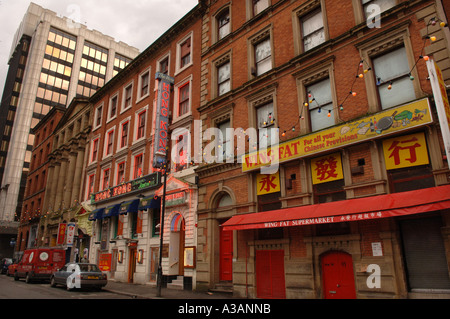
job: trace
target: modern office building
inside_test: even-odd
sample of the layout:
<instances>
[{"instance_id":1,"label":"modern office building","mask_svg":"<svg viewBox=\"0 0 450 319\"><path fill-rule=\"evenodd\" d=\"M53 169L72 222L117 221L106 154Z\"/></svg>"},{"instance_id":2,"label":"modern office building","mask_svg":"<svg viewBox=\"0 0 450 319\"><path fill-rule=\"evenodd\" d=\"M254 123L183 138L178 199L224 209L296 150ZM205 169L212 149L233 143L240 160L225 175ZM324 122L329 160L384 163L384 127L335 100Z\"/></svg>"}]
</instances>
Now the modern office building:
<instances>
[{"instance_id":1,"label":"modern office building","mask_svg":"<svg viewBox=\"0 0 450 319\"><path fill-rule=\"evenodd\" d=\"M4 234L9 242L11 235L17 233L17 222L20 217L23 195L35 136L29 132L54 106L66 107L74 97L89 97L140 53L137 49L94 30L90 30L84 25L75 22L33 3L31 3L16 33L11 48L9 67L0 109L0 129L1 135L0 158L0 177L1 181L0 204L0 221Z\"/></svg>"}]
</instances>

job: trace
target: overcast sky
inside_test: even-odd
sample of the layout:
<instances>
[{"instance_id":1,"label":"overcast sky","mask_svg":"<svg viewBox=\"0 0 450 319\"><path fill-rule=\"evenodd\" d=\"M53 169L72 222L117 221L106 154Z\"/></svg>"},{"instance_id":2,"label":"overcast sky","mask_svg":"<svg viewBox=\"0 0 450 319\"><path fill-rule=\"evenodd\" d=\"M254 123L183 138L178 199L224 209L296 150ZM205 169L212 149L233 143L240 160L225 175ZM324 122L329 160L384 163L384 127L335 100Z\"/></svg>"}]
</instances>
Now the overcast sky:
<instances>
[{"instance_id":1,"label":"overcast sky","mask_svg":"<svg viewBox=\"0 0 450 319\"><path fill-rule=\"evenodd\" d=\"M66 16L78 22L86 25L88 29L95 29L103 33L137 48L142 52L154 41L196 5L199 0L32 0L0 0L0 95L2 95L8 67L8 56L11 48L13 37L30 3L33 2L62 16Z\"/></svg>"}]
</instances>

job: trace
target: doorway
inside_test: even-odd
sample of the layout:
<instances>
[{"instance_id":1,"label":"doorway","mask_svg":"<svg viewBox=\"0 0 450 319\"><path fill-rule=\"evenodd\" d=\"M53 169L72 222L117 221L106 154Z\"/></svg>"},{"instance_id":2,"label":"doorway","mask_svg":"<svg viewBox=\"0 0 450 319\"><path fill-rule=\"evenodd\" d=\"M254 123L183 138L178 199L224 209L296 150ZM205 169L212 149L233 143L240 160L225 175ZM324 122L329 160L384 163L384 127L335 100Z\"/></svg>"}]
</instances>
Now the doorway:
<instances>
[{"instance_id":1,"label":"doorway","mask_svg":"<svg viewBox=\"0 0 450 319\"><path fill-rule=\"evenodd\" d=\"M352 256L344 252L336 251L332 251L321 256L323 286L324 298L327 299L355 299L356 295Z\"/></svg>"},{"instance_id":2,"label":"doorway","mask_svg":"<svg viewBox=\"0 0 450 319\"><path fill-rule=\"evenodd\" d=\"M185 224L184 219L181 214L176 214L173 218L171 223L171 227L169 247L169 271L168 275L173 275L184 276L184 258L185 236Z\"/></svg>"},{"instance_id":3,"label":"doorway","mask_svg":"<svg viewBox=\"0 0 450 319\"><path fill-rule=\"evenodd\" d=\"M220 229L220 262L219 266L220 270L219 269L220 275L220 281L232 281L232 276L233 268L232 270L233 247L233 231L224 231L222 226Z\"/></svg>"},{"instance_id":4,"label":"doorway","mask_svg":"<svg viewBox=\"0 0 450 319\"><path fill-rule=\"evenodd\" d=\"M276 299L286 299L284 264L284 250L257 250L255 258L256 274L256 284L257 298Z\"/></svg>"},{"instance_id":5,"label":"doorway","mask_svg":"<svg viewBox=\"0 0 450 319\"><path fill-rule=\"evenodd\" d=\"M130 255L129 262L128 281L129 283L133 283L134 275L134 274L136 270L136 246L133 246L129 247L129 257Z\"/></svg>"}]
</instances>

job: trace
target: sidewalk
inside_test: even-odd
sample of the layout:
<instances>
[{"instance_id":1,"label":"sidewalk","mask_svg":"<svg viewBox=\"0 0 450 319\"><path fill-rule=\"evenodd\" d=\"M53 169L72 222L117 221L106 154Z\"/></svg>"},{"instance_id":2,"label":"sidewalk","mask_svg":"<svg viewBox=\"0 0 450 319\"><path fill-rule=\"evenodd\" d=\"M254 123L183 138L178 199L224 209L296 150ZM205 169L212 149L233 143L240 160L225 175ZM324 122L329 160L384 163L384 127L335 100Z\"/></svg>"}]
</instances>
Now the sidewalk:
<instances>
[{"instance_id":1,"label":"sidewalk","mask_svg":"<svg viewBox=\"0 0 450 319\"><path fill-rule=\"evenodd\" d=\"M108 280L108 284L103 289L103 290L125 295L137 298L154 299L238 299L232 295L228 293L212 292L198 292L186 290L182 290L163 288L161 290L161 297L157 297L157 290L156 286L139 284L119 282Z\"/></svg>"}]
</instances>

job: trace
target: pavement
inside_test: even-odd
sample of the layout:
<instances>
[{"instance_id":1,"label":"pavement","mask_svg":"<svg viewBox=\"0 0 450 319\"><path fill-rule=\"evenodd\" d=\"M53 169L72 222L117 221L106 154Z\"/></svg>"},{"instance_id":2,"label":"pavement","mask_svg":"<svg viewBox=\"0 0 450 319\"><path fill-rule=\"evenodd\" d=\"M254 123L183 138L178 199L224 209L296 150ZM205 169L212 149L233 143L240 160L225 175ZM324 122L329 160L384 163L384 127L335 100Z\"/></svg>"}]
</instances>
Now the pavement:
<instances>
[{"instance_id":1,"label":"pavement","mask_svg":"<svg viewBox=\"0 0 450 319\"><path fill-rule=\"evenodd\" d=\"M103 289L103 290L136 298L141 299L216 299L238 299L230 293L220 292L200 292L189 290L181 290L162 287L161 290L161 296L157 296L157 289L156 285L144 284L140 284L120 282L109 279L107 285Z\"/></svg>"}]
</instances>

